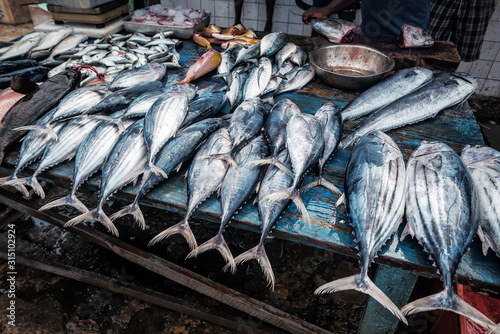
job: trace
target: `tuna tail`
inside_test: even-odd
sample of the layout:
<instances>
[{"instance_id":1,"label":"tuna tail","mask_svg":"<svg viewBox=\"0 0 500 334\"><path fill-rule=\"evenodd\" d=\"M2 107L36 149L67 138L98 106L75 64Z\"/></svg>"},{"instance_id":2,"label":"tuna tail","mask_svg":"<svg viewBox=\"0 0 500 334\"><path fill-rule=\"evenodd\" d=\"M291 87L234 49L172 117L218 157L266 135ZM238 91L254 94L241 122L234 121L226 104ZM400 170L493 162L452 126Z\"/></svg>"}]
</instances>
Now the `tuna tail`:
<instances>
[{"instance_id":1,"label":"tuna tail","mask_svg":"<svg viewBox=\"0 0 500 334\"><path fill-rule=\"evenodd\" d=\"M89 212L88 208L73 194L69 194L68 196L58 199L48 203L41 207L38 211L44 211L49 209L52 208L64 205L69 205L73 207L83 213Z\"/></svg>"},{"instance_id":2,"label":"tuna tail","mask_svg":"<svg viewBox=\"0 0 500 334\"><path fill-rule=\"evenodd\" d=\"M403 314L407 315L425 311L440 309L443 310L448 310L466 317L480 325L490 330L500 333L500 327L480 312L453 293L450 301L448 290L444 290L436 294L416 300L404 306L401 310Z\"/></svg>"},{"instance_id":3,"label":"tuna tail","mask_svg":"<svg viewBox=\"0 0 500 334\"><path fill-rule=\"evenodd\" d=\"M229 154L231 153L225 153L223 154L219 154L202 156L197 158L198 159L209 159L222 160L229 164L229 166L230 166L238 170L239 170L239 167L237 161Z\"/></svg>"},{"instance_id":4,"label":"tuna tail","mask_svg":"<svg viewBox=\"0 0 500 334\"><path fill-rule=\"evenodd\" d=\"M263 244L259 244L253 248L241 254L235 258L235 263L240 264L253 259L257 260L265 276L269 286L270 290L274 291L275 279L274 273L268 257L265 251Z\"/></svg>"},{"instance_id":5,"label":"tuna tail","mask_svg":"<svg viewBox=\"0 0 500 334\"><path fill-rule=\"evenodd\" d=\"M361 273L336 280L323 285L315 290L314 294L328 293L349 290L355 290L369 295L379 302L383 306L386 308L401 321L408 325L408 322L397 306L374 284L368 276L364 275L364 278Z\"/></svg>"},{"instance_id":6,"label":"tuna tail","mask_svg":"<svg viewBox=\"0 0 500 334\"><path fill-rule=\"evenodd\" d=\"M197 243L195 238L189 226L189 222L185 219L177 224L167 229L160 233L151 240L148 244L148 246L152 246L158 242L175 234L181 234L186 240L191 249L192 250L197 248Z\"/></svg>"},{"instance_id":7,"label":"tuna tail","mask_svg":"<svg viewBox=\"0 0 500 334\"><path fill-rule=\"evenodd\" d=\"M305 191L310 189L316 186L322 186L326 188L332 192L338 195L341 195L342 193L339 189L330 182L323 177L321 176L306 185L302 187L301 191L303 190Z\"/></svg>"},{"instance_id":8,"label":"tuna tail","mask_svg":"<svg viewBox=\"0 0 500 334\"><path fill-rule=\"evenodd\" d=\"M121 217L129 214L133 216L135 221L143 231L146 227L145 219L138 203L134 202L129 205L122 208L122 209L110 216L110 219L113 221Z\"/></svg>"},{"instance_id":9,"label":"tuna tail","mask_svg":"<svg viewBox=\"0 0 500 334\"><path fill-rule=\"evenodd\" d=\"M236 264L231 252L229 248L222 235L220 234L202 244L202 245L194 249L187 255L186 259L196 257L200 254L209 250L215 249L215 250L219 251L222 256L227 264L223 269L225 271L230 270L233 275L236 271Z\"/></svg>"},{"instance_id":10,"label":"tuna tail","mask_svg":"<svg viewBox=\"0 0 500 334\"><path fill-rule=\"evenodd\" d=\"M85 213L72 219L65 223L64 227L68 227L90 220L94 220L99 222L105 226L108 230L110 232L114 235L118 237L119 235L118 231L115 226L112 222L107 216L101 208L97 208L93 210Z\"/></svg>"},{"instance_id":11,"label":"tuna tail","mask_svg":"<svg viewBox=\"0 0 500 334\"><path fill-rule=\"evenodd\" d=\"M300 192L298 191L293 186L287 189L269 195L260 200L260 202L265 201L263 200L276 201L286 199L291 199L295 204L301 213L302 215L302 220L306 221L311 227L311 220L308 213L306 208L300 196Z\"/></svg>"},{"instance_id":12,"label":"tuna tail","mask_svg":"<svg viewBox=\"0 0 500 334\"><path fill-rule=\"evenodd\" d=\"M356 143L359 138L355 133L352 133L347 136L339 143L338 148L339 151L347 148L354 145Z\"/></svg>"},{"instance_id":13,"label":"tuna tail","mask_svg":"<svg viewBox=\"0 0 500 334\"><path fill-rule=\"evenodd\" d=\"M151 162L149 162L144 169L143 176L143 180L147 180L150 178L150 174L153 173L158 175L164 178L164 179L168 179L168 174L166 173L160 168L156 166ZM144 183L145 181L141 182Z\"/></svg>"},{"instance_id":14,"label":"tuna tail","mask_svg":"<svg viewBox=\"0 0 500 334\"><path fill-rule=\"evenodd\" d=\"M292 177L293 177L293 172L275 157L269 157L267 158L254 160L246 163L242 166L244 167L248 165L260 165L271 164L275 166L285 173Z\"/></svg>"},{"instance_id":15,"label":"tuna tail","mask_svg":"<svg viewBox=\"0 0 500 334\"><path fill-rule=\"evenodd\" d=\"M17 187L19 187L24 185L28 185L29 186L34 190L36 194L42 198L42 199L45 198L45 194L35 175L32 175L34 176L18 179L14 179L6 182L2 185L7 185L12 186L17 189L21 189ZM24 193L24 191L20 190L20 191Z\"/></svg>"},{"instance_id":16,"label":"tuna tail","mask_svg":"<svg viewBox=\"0 0 500 334\"><path fill-rule=\"evenodd\" d=\"M110 122L114 124L118 127L118 132L121 133L125 131L125 127L121 118L117 118L109 116L101 115L89 115L88 117L96 119Z\"/></svg>"},{"instance_id":17,"label":"tuna tail","mask_svg":"<svg viewBox=\"0 0 500 334\"><path fill-rule=\"evenodd\" d=\"M46 123L48 124L38 125L30 125L18 127L13 130L18 131L24 131L37 130L45 133L52 139L57 141L58 140L58 136L51 125L52 124Z\"/></svg>"},{"instance_id":18,"label":"tuna tail","mask_svg":"<svg viewBox=\"0 0 500 334\"><path fill-rule=\"evenodd\" d=\"M14 187L17 190L21 192L24 195L22 196L28 197L29 195L29 193L25 186L22 184L15 184L10 186ZM18 179L16 175L14 174L11 175L11 176L0 178L0 186L2 186L6 183L13 180L17 180Z\"/></svg>"}]
</instances>

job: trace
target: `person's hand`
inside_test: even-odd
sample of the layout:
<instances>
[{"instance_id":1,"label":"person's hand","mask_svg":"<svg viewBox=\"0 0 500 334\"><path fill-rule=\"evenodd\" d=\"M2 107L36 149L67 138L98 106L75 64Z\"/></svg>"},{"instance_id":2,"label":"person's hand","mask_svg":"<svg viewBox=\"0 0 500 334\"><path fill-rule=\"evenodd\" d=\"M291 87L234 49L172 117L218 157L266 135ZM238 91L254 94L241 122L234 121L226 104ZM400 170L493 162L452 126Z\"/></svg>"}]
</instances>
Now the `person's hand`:
<instances>
[{"instance_id":1,"label":"person's hand","mask_svg":"<svg viewBox=\"0 0 500 334\"><path fill-rule=\"evenodd\" d=\"M309 20L313 18L324 19L324 18L328 18L329 14L327 9L325 8L327 7L311 7L311 8L305 11L302 16L302 21L306 24L308 24Z\"/></svg>"}]
</instances>

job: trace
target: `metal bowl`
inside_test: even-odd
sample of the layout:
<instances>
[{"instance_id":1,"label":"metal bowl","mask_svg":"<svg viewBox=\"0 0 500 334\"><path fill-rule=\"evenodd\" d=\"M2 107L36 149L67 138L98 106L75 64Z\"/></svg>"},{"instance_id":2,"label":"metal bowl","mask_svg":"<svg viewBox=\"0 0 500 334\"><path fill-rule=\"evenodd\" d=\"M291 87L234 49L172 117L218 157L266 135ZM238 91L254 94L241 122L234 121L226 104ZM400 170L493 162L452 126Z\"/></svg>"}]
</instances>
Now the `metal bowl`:
<instances>
[{"instance_id":1,"label":"metal bowl","mask_svg":"<svg viewBox=\"0 0 500 334\"><path fill-rule=\"evenodd\" d=\"M388 72L392 70L395 64L393 58L376 49L362 45L329 45L310 52L310 60L317 74L322 81L335 88L349 90L363 90L373 85L377 82Z\"/></svg>"}]
</instances>

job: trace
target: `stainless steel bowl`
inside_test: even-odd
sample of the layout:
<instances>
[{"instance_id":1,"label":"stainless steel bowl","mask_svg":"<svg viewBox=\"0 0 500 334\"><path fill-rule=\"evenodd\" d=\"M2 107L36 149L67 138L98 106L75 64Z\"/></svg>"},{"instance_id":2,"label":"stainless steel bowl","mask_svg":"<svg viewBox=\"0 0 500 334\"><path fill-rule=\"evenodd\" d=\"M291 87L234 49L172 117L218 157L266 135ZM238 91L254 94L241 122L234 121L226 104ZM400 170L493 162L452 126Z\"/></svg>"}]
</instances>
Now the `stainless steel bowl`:
<instances>
[{"instance_id":1,"label":"stainless steel bowl","mask_svg":"<svg viewBox=\"0 0 500 334\"><path fill-rule=\"evenodd\" d=\"M377 82L388 72L392 70L395 64L393 58L376 49L362 45L329 45L310 52L310 60L317 74L322 81L335 88L349 90L363 90L373 85Z\"/></svg>"}]
</instances>

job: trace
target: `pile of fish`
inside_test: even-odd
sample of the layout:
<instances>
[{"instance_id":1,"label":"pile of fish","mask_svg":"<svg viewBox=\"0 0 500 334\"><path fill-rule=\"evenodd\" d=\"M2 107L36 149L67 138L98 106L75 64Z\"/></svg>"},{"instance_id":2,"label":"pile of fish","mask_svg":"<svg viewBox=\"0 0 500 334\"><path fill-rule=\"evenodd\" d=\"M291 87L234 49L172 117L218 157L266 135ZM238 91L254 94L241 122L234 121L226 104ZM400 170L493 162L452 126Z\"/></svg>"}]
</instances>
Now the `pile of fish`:
<instances>
[{"instance_id":1,"label":"pile of fish","mask_svg":"<svg viewBox=\"0 0 500 334\"><path fill-rule=\"evenodd\" d=\"M273 97L286 92L299 90L314 78L315 72L311 64L307 62L307 54L299 47L292 43L287 43L288 37L285 33L277 32L269 34L262 38L260 42L247 47L236 45L225 50L221 55L222 59L218 69L218 75L224 79L227 85L227 96L232 108L236 108L241 102L252 98L268 96L267 100L274 104Z\"/></svg>"},{"instance_id":2,"label":"pile of fish","mask_svg":"<svg viewBox=\"0 0 500 334\"><path fill-rule=\"evenodd\" d=\"M220 45L223 49L237 45L244 46L249 46L261 41L252 30L247 30L241 23L224 29L214 24L210 24L208 27L204 27L202 31L193 35L193 41L200 45L205 47L208 49L212 49L211 43L212 44Z\"/></svg>"},{"instance_id":3,"label":"pile of fish","mask_svg":"<svg viewBox=\"0 0 500 334\"><path fill-rule=\"evenodd\" d=\"M125 35L121 34L114 34L100 39L96 39L91 43L86 42L87 37L83 35L73 34L73 28L61 28L48 33L42 32L34 32L26 35L20 40L5 48L1 49L0 61L23 58L43 60L32 64L32 74L26 73L22 76L39 76L33 79L40 82L39 77L45 75L50 77L67 69L85 65L93 67L97 72L105 75L110 78L124 70L135 68L151 63L160 63L169 68L179 68L180 54L176 51L182 42L177 39L170 38L174 32L163 32L151 37L138 33ZM98 78L96 73L85 67L82 71L83 78L82 86ZM3 83L2 75L0 75L0 88Z\"/></svg>"}]
</instances>

